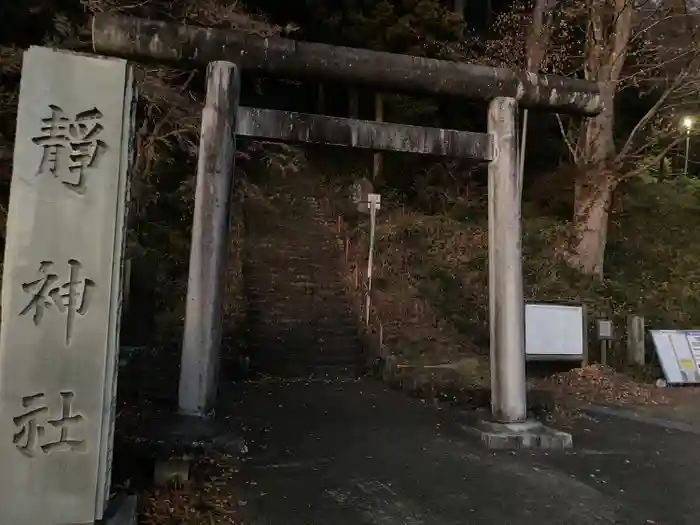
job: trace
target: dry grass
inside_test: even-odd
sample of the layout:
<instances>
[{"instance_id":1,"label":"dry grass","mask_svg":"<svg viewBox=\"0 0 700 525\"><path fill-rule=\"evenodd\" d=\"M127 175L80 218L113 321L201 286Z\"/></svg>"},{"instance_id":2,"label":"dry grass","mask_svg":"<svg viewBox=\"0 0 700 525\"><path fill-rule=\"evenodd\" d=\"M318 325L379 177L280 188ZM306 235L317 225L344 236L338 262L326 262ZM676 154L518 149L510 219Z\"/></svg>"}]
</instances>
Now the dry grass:
<instances>
[{"instance_id":1,"label":"dry grass","mask_svg":"<svg viewBox=\"0 0 700 525\"><path fill-rule=\"evenodd\" d=\"M475 356L483 358L477 371L464 373L464 385L488 384L488 307L486 210L481 202L465 202L463 212L456 201L445 214L428 215L389 195L386 188L380 191L384 197L377 225L370 337L378 341L381 330L385 351L397 355L400 363L417 375L455 378L454 372L437 374L429 365L456 363ZM626 316L633 313L645 316L648 328L691 327L700 323L700 304L697 300L697 244L691 241L700 201L700 185L681 182L651 186L631 185L617 201L611 220L606 278L601 281L588 278L570 269L557 258L555 248L567 225L540 211L535 202L527 202L523 233L525 295L528 300L584 304L591 324L596 317L612 318L617 327L611 363L622 366ZM660 377L658 363L653 362L638 378L592 367L543 380L533 380L533 386L554 391L559 397L614 404L661 404L667 402L668 395L643 381ZM368 240L368 221L358 216L347 203L347 188L357 173L340 180L337 172L319 184L336 208L328 213L343 216L342 242L349 240L347 282L349 291L356 297L358 309L362 308Z\"/></svg>"},{"instance_id":2,"label":"dry grass","mask_svg":"<svg viewBox=\"0 0 700 525\"><path fill-rule=\"evenodd\" d=\"M441 283L432 282L442 267L450 261L456 265L466 264L474 245L484 242L481 235L455 231L456 226L451 219L403 213L400 209L381 214L378 222L377 233L373 300L377 313L385 327L386 340L404 358L414 363L435 364L455 361L463 357L479 353L479 349L469 334L459 330L459 325L443 310ZM361 269L360 280L364 276L368 243L368 228L362 224L350 234L352 250L350 260ZM473 288L474 281L484 277L476 273L451 283L466 293ZM474 320L478 323L479 312L474 312Z\"/></svg>"}]
</instances>

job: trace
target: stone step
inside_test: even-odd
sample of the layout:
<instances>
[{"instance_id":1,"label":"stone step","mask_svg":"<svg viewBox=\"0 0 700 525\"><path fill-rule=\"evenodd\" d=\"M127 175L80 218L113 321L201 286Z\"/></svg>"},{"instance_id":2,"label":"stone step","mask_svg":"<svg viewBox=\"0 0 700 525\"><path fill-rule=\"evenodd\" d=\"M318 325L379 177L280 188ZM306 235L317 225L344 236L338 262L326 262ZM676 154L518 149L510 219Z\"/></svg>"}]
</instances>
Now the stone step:
<instances>
[{"instance_id":1,"label":"stone step","mask_svg":"<svg viewBox=\"0 0 700 525\"><path fill-rule=\"evenodd\" d=\"M257 327L272 328L276 326L280 326L279 319L295 319L299 322L288 321L289 326L293 326L295 330L302 330L309 331L326 328L330 328L344 326L350 326L361 317L358 315L354 315L350 310L342 310L336 305L333 309L323 308L309 309L311 308L302 308L298 306L286 309L277 307L274 305L268 305L268 307L257 310L249 308L247 314L249 323L253 326ZM316 318L324 315L336 317L336 321L325 320L314 324Z\"/></svg>"},{"instance_id":2,"label":"stone step","mask_svg":"<svg viewBox=\"0 0 700 525\"><path fill-rule=\"evenodd\" d=\"M270 265L271 269L269 273L263 273L258 270L244 273L243 280L245 286L286 286L314 288L312 287L325 288L341 285L343 273L335 268L330 268L320 269L316 271L309 269L303 271L293 270L279 270Z\"/></svg>"},{"instance_id":3,"label":"stone step","mask_svg":"<svg viewBox=\"0 0 700 525\"><path fill-rule=\"evenodd\" d=\"M289 379L304 379L326 380L330 381L342 379L355 379L361 377L362 373L362 365L334 366L310 366L285 363L278 363L271 367L262 367L258 369L258 372L275 377L279 377Z\"/></svg>"},{"instance_id":4,"label":"stone step","mask_svg":"<svg viewBox=\"0 0 700 525\"><path fill-rule=\"evenodd\" d=\"M251 336L248 342L248 348L257 348L263 351L269 348L282 349L282 353L297 353L302 352L306 354L319 355L326 355L334 353L347 354L351 354L361 347L361 343L357 335L318 337L300 337L296 338L284 337L280 337L274 334L268 334L256 331Z\"/></svg>"},{"instance_id":5,"label":"stone step","mask_svg":"<svg viewBox=\"0 0 700 525\"><path fill-rule=\"evenodd\" d=\"M304 289L297 291L293 290L267 289L249 289L245 294L249 303L259 304L263 303L270 304L274 303L281 304L291 301L295 303L310 305L316 304L321 306L325 303L337 301L350 303L349 299L344 288L337 289Z\"/></svg>"},{"instance_id":6,"label":"stone step","mask_svg":"<svg viewBox=\"0 0 700 525\"><path fill-rule=\"evenodd\" d=\"M252 367L274 367L278 368L297 367L303 367L309 369L316 367L354 367L359 365L363 362L360 355L349 358L319 358L315 359L303 356L277 356L269 354L258 355L251 353L250 355Z\"/></svg>"},{"instance_id":7,"label":"stone step","mask_svg":"<svg viewBox=\"0 0 700 525\"><path fill-rule=\"evenodd\" d=\"M301 292L297 291L269 290L271 291L248 290L245 294L246 298L250 304L263 304L270 305L277 304L282 307L290 302L305 306L315 306L324 307L329 304L351 304L352 302L344 288L333 291Z\"/></svg>"},{"instance_id":8,"label":"stone step","mask_svg":"<svg viewBox=\"0 0 700 525\"><path fill-rule=\"evenodd\" d=\"M275 330L270 330L264 327L258 325L250 326L249 339L250 343L263 344L288 345L291 347L317 347L321 349L344 348L352 346L356 346L359 336L357 332L350 329L343 331L338 330L334 332L329 331L297 332L286 332Z\"/></svg>"},{"instance_id":9,"label":"stone step","mask_svg":"<svg viewBox=\"0 0 700 525\"><path fill-rule=\"evenodd\" d=\"M342 283L341 278L342 274L338 271L318 271L308 270L304 272L288 271L284 271L264 273L258 272L250 272L244 276L244 284L249 287L258 286L276 286L296 288L326 288L341 287Z\"/></svg>"},{"instance_id":10,"label":"stone step","mask_svg":"<svg viewBox=\"0 0 700 525\"><path fill-rule=\"evenodd\" d=\"M249 288L258 287L265 290L270 287L274 288L278 287L292 289L297 292L303 292L304 288L311 289L316 288L320 289L339 288L343 287L343 273L334 269L325 269L314 273L313 271L301 272L288 272L272 270L269 274L254 273L252 274L244 274L243 279L243 284Z\"/></svg>"},{"instance_id":11,"label":"stone step","mask_svg":"<svg viewBox=\"0 0 700 525\"><path fill-rule=\"evenodd\" d=\"M349 300L345 286L341 283L334 285L298 285L290 284L286 286L281 285L275 286L269 285L267 286L251 284L246 284L246 298L253 301L272 298L276 300L294 299L298 298L305 301L311 301L316 297L323 299Z\"/></svg>"},{"instance_id":12,"label":"stone step","mask_svg":"<svg viewBox=\"0 0 700 525\"><path fill-rule=\"evenodd\" d=\"M304 314L308 312L312 312L317 315L339 315L342 311L351 318L355 317L351 300L342 292L334 296L326 295L306 296L298 294L289 296L272 294L260 295L253 293L247 294L249 312L260 314L268 318L280 317L280 314L298 313L292 317L307 318L314 318Z\"/></svg>"},{"instance_id":13,"label":"stone step","mask_svg":"<svg viewBox=\"0 0 700 525\"><path fill-rule=\"evenodd\" d=\"M261 258L256 261L248 264L248 268L244 268L244 277L249 280L273 279L294 280L294 277L299 276L308 280L312 278L315 281L328 281L343 273L343 269L340 263L340 257L338 257L338 262L333 264L329 263L322 265L298 264L292 263L283 258L277 261L272 261ZM262 269L270 269L267 272Z\"/></svg>"},{"instance_id":14,"label":"stone step","mask_svg":"<svg viewBox=\"0 0 700 525\"><path fill-rule=\"evenodd\" d=\"M310 318L304 315L299 315L284 317L258 316L256 322L262 323L266 325L291 327L328 326L339 326L356 327L355 314L347 315L346 312L333 312L325 309L320 312L315 312L314 316ZM299 309L295 307L295 312L299 314Z\"/></svg>"},{"instance_id":15,"label":"stone step","mask_svg":"<svg viewBox=\"0 0 700 525\"><path fill-rule=\"evenodd\" d=\"M253 268L260 268L260 262L280 264L284 264L279 268L307 269L312 268L321 269L328 266L332 267L336 267L344 253L340 247L336 245L331 249L311 249L307 252L297 252L297 255L293 256L288 252L281 252L272 248L268 249L261 249L248 254L244 257L244 261L249 264Z\"/></svg>"},{"instance_id":16,"label":"stone step","mask_svg":"<svg viewBox=\"0 0 700 525\"><path fill-rule=\"evenodd\" d=\"M324 330L315 330L312 332L272 330L257 325L251 327L251 333L255 336L255 340L268 342L278 344L286 344L297 347L314 346L321 348L326 348L345 347L349 345L357 345L355 339L359 337L356 330L349 329L332 331L328 329Z\"/></svg>"},{"instance_id":17,"label":"stone step","mask_svg":"<svg viewBox=\"0 0 700 525\"><path fill-rule=\"evenodd\" d=\"M344 316L330 316L323 317L317 316L312 319L308 319L296 317L292 318L260 318L255 320L255 329L275 329L283 331L299 332L300 331L310 331L315 333L319 330L327 330L332 332L351 331L357 332L357 324L355 319Z\"/></svg>"},{"instance_id":18,"label":"stone step","mask_svg":"<svg viewBox=\"0 0 700 525\"><path fill-rule=\"evenodd\" d=\"M324 308L317 308L305 307L297 303L289 305L285 308L277 304L254 303L248 307L248 322L257 326L261 324L269 327L280 326L280 319L289 319L289 321L282 321L292 326L307 330L338 326L351 326L360 318L359 314L355 314L350 308L343 309L343 305L337 304ZM328 319L316 322L314 321L324 315L335 319L335 321Z\"/></svg>"},{"instance_id":19,"label":"stone step","mask_svg":"<svg viewBox=\"0 0 700 525\"><path fill-rule=\"evenodd\" d=\"M343 242L335 233L336 222L326 219L326 209L319 200L305 195L299 198L294 195L302 191L295 185L289 185L289 195L280 186L270 190L279 194L272 200L277 213L259 212L252 206L246 217L248 243L245 255L244 280L250 325L247 331L247 347L254 369L287 377L355 377L363 360L363 348L358 333L359 320L346 289L342 262Z\"/></svg>"},{"instance_id":20,"label":"stone step","mask_svg":"<svg viewBox=\"0 0 700 525\"><path fill-rule=\"evenodd\" d=\"M276 360L293 361L308 363L317 363L338 362L351 363L362 357L363 349L358 341L349 339L347 342L328 345L310 342L305 344L298 344L286 342L279 342L262 337L256 337L248 342L245 354L262 358L272 358Z\"/></svg>"},{"instance_id":21,"label":"stone step","mask_svg":"<svg viewBox=\"0 0 700 525\"><path fill-rule=\"evenodd\" d=\"M246 264L247 268L244 268L244 274L250 278L262 278L269 275L289 277L296 275L308 277L311 276L318 279L328 278L342 272L341 259L339 255L335 260L323 263L313 264L310 262L293 262L283 257L273 260L263 258L259 258ZM266 272L262 269L270 269ZM320 260L316 257L314 260Z\"/></svg>"},{"instance_id":22,"label":"stone step","mask_svg":"<svg viewBox=\"0 0 700 525\"><path fill-rule=\"evenodd\" d=\"M249 305L247 315L249 322L255 324L260 322L273 323L278 319L299 319L300 324L304 322L313 323L314 319L323 315L334 316L342 320L344 324L350 324L355 320L360 318L359 314L355 314L350 307L345 309L342 304L337 304L329 305L325 308L318 307L314 308L305 307L297 303L281 307L277 304L255 303Z\"/></svg>"},{"instance_id":23,"label":"stone step","mask_svg":"<svg viewBox=\"0 0 700 525\"><path fill-rule=\"evenodd\" d=\"M275 236L258 236L256 240L258 243L254 246L248 245L246 253L261 253L280 252L289 256L300 257L316 251L326 254L337 253L339 249L338 242L338 237L327 231L323 240L305 237L297 240L292 238L285 237L279 233Z\"/></svg>"},{"instance_id":24,"label":"stone step","mask_svg":"<svg viewBox=\"0 0 700 525\"><path fill-rule=\"evenodd\" d=\"M330 344L307 341L292 342L288 341L278 341L273 338L267 338L261 335L259 335L249 341L246 348L251 354L256 353L260 355L273 355L282 358L293 357L302 358L306 361L312 361L315 359L355 359L363 350L358 341L351 338L344 342L336 341Z\"/></svg>"},{"instance_id":25,"label":"stone step","mask_svg":"<svg viewBox=\"0 0 700 525\"><path fill-rule=\"evenodd\" d=\"M295 292L302 292L306 288L311 289L316 288L320 289L339 288L343 286L343 278L341 272L334 272L331 274L320 274L316 276L311 274L303 275L291 272L287 274L249 275L244 275L243 283L246 287L251 288L257 287L264 290L271 288L286 288L291 289Z\"/></svg>"},{"instance_id":26,"label":"stone step","mask_svg":"<svg viewBox=\"0 0 700 525\"><path fill-rule=\"evenodd\" d=\"M283 247L288 246L293 246L304 247L317 244L325 244L329 243L337 232L337 226L334 232L334 226L323 225L318 223L314 220L308 221L296 221L293 219L289 219L288 223L280 224L269 223L264 219L260 219L267 223L263 226L256 226L252 228L247 228L247 232L256 234L255 237L258 243L249 246L252 248L267 244Z\"/></svg>"},{"instance_id":27,"label":"stone step","mask_svg":"<svg viewBox=\"0 0 700 525\"><path fill-rule=\"evenodd\" d=\"M292 351L284 347L274 347L266 344L263 348L258 348L254 346L246 351L246 355L252 356L251 358L262 362L283 361L295 362L307 364L351 364L356 362L362 358L362 349L356 348L350 348L343 352L337 351L333 353L313 353L298 351Z\"/></svg>"},{"instance_id":28,"label":"stone step","mask_svg":"<svg viewBox=\"0 0 700 525\"><path fill-rule=\"evenodd\" d=\"M251 338L264 339L271 341L286 341L290 343L296 343L301 341L312 344L320 344L327 346L331 343L337 342L341 343L348 340L359 338L359 333L357 328L357 324L353 326L348 323L344 325L306 326L291 327L275 325L268 323L262 323L254 319L248 328L248 333Z\"/></svg>"},{"instance_id":29,"label":"stone step","mask_svg":"<svg viewBox=\"0 0 700 525\"><path fill-rule=\"evenodd\" d=\"M335 238L322 244L315 243L311 245L297 246L291 246L288 244L282 244L283 241L277 241L277 244L251 247L245 253L244 258L255 258L256 260L261 257L284 257L294 261L302 261L308 258L311 261L322 262L341 253L342 248ZM324 257L319 260L319 256Z\"/></svg>"},{"instance_id":30,"label":"stone step","mask_svg":"<svg viewBox=\"0 0 700 525\"><path fill-rule=\"evenodd\" d=\"M327 254L338 253L338 246L337 239L333 237L322 240L314 240L305 236L303 239L299 239L289 238L282 233L278 233L274 236L255 236L256 240L256 245L252 246L248 244L246 252L248 254L282 253L287 256L299 258L316 252ZM329 237L329 233L324 236Z\"/></svg>"}]
</instances>

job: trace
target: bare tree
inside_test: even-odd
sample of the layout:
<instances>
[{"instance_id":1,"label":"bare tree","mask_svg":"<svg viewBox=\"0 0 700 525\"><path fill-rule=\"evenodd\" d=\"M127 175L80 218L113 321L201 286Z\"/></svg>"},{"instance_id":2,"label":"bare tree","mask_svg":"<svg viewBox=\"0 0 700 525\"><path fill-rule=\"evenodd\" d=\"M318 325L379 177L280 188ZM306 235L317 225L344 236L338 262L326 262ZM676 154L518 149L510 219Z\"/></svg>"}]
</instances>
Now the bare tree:
<instances>
[{"instance_id":1,"label":"bare tree","mask_svg":"<svg viewBox=\"0 0 700 525\"><path fill-rule=\"evenodd\" d=\"M572 122L563 135L577 168L574 190L573 235L565 253L568 263L586 273L602 276L608 226L609 212L615 190L623 180L652 171L670 150L684 138L678 127L677 108L683 106L696 113L700 84L697 42L692 31L679 31L675 28L693 28L695 23L684 1L587 0L585 13L586 31L582 68L585 78L599 83L604 109L598 116L579 123ZM654 101L643 116L624 136L615 124L615 109L616 93L633 87L640 96L649 95Z\"/></svg>"},{"instance_id":2,"label":"bare tree","mask_svg":"<svg viewBox=\"0 0 700 525\"><path fill-rule=\"evenodd\" d=\"M581 120L559 118L560 128L575 167L574 200L571 237L564 244L562 253L569 264L588 274L602 275L610 208L615 191L623 180L655 171L661 160L684 138L679 128L679 113L698 114L700 98L700 68L698 39L696 33L698 14L693 0L535 0L531 6L525 1L497 19L496 26L501 35L486 44L486 56L497 64L565 75L575 75L599 83L604 109L597 117ZM645 113L631 128L624 129L615 122L616 96L626 89L634 89L648 107Z\"/></svg>"}]
</instances>

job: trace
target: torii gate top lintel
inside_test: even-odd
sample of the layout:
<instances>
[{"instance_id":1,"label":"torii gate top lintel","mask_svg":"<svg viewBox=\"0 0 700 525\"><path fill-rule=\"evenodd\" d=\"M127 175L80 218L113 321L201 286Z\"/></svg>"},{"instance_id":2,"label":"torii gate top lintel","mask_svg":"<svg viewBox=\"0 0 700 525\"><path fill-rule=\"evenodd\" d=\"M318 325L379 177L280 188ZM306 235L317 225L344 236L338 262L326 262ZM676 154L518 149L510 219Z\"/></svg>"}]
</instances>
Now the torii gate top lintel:
<instances>
[{"instance_id":1,"label":"torii gate top lintel","mask_svg":"<svg viewBox=\"0 0 700 525\"><path fill-rule=\"evenodd\" d=\"M351 84L366 85L390 91L419 92L488 101L498 97L514 98L522 107L538 107L556 112L592 116L603 110L597 83L582 80L520 72L500 68L361 49L298 41L279 37L263 37L232 29L216 29L147 19L98 13L93 19L92 32L94 50L99 53L168 62L193 63L204 66L213 61L226 60L237 64L241 69L261 72L272 76L342 81Z\"/></svg>"}]
</instances>

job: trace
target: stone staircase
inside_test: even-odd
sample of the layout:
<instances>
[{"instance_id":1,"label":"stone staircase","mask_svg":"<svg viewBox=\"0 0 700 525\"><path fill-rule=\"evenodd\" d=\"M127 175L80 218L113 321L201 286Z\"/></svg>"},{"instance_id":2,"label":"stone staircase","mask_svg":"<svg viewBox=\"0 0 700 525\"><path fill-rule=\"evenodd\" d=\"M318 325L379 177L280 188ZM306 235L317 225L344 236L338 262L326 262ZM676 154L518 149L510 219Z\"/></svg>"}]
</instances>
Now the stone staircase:
<instances>
[{"instance_id":1,"label":"stone staircase","mask_svg":"<svg viewBox=\"0 0 700 525\"><path fill-rule=\"evenodd\" d=\"M361 342L358 333L358 320L341 279L341 251L331 225L327 224L318 199L296 179L294 183L279 181L270 184L269 190L262 189L264 195L247 198L244 208L246 228L243 275L248 311L246 351L251 369L258 374L289 379L296 378L323 380L351 379L360 375L363 363Z\"/></svg>"}]
</instances>

